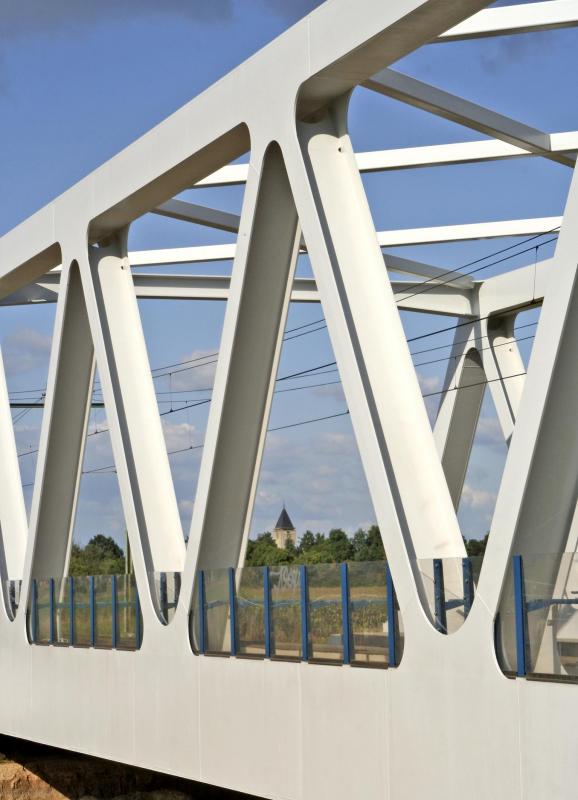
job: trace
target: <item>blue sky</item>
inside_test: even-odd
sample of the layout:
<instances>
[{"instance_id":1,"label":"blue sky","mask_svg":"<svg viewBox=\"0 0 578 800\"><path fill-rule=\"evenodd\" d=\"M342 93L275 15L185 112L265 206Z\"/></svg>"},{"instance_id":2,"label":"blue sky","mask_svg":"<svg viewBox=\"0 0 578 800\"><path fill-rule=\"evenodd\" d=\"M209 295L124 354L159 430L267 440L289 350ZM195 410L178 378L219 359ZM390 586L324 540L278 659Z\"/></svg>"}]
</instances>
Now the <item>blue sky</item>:
<instances>
[{"instance_id":1,"label":"blue sky","mask_svg":"<svg viewBox=\"0 0 578 800\"><path fill-rule=\"evenodd\" d=\"M0 236L118 151L291 25L317 3L280 0L133 1L0 0L0 155ZM578 129L578 110L572 101L578 64L577 32L569 30L427 46L394 67L549 132ZM377 230L561 214L571 174L567 168L538 158L368 175L364 180ZM339 525L350 531L375 521L349 419L343 418L269 434L253 523L253 533L271 528L284 500L301 534L306 528L324 531ZM362 89L352 95L349 130L358 151L479 139L479 135ZM152 367L183 362L218 351L224 309L223 304L141 301L141 315ZM0 336L11 392L38 398L45 384L55 306L31 306L0 311ZM459 514L465 536L482 536L488 529L505 454L491 402L486 399ZM178 400L209 399L213 364L157 378L160 410L174 412L163 417L168 451L202 444L208 404L177 413ZM124 527L114 472L83 476L76 535L81 543L100 531L121 538ZM341 412L346 408L336 372L293 383L293 388L320 383L329 385L276 394L270 427ZM233 241L231 235L148 215L131 227L130 248L140 249ZM398 253L452 269L506 246L516 240L402 248ZM333 360L330 342L322 325L315 332L285 343L280 376ZM184 530L188 531L201 449L170 456ZM93 469L113 463L103 410L93 413L84 469ZM188 191L186 198L238 212L242 202L242 188ZM37 444L41 413L14 414L19 452L33 451ZM424 392L438 390L446 363L422 364L431 357L415 355ZM409 337L447 326L452 320L402 314ZM288 329L322 318L320 307L294 305L289 313ZM20 458L26 497L30 498L36 455ZM480 278L531 261L529 254L480 272ZM198 273L226 273L230 264L196 265ZM422 348L448 344L451 334L428 338ZM530 339L521 344L525 359L530 355ZM540 249L540 258L552 251L550 244ZM305 257L299 272L310 274Z\"/></svg>"}]
</instances>

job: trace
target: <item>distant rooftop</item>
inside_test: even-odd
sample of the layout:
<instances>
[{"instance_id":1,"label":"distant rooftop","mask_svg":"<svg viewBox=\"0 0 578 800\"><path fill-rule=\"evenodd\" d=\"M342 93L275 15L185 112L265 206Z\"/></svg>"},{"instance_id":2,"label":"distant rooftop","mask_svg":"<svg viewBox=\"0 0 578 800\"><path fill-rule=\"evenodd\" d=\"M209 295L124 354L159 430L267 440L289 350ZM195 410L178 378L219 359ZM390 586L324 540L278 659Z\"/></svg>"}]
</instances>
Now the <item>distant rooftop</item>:
<instances>
[{"instance_id":1,"label":"distant rooftop","mask_svg":"<svg viewBox=\"0 0 578 800\"><path fill-rule=\"evenodd\" d=\"M275 527L275 528L285 530L295 530L295 527L292 522L284 506Z\"/></svg>"}]
</instances>

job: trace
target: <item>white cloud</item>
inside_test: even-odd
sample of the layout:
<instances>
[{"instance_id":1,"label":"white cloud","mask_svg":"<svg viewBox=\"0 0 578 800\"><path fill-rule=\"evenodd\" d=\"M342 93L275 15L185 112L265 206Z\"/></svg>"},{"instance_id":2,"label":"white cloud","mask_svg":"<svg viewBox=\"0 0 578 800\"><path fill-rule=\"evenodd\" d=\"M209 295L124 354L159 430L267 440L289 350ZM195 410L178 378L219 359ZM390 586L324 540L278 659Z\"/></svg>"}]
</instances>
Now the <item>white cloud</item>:
<instances>
[{"instance_id":1,"label":"white cloud","mask_svg":"<svg viewBox=\"0 0 578 800\"><path fill-rule=\"evenodd\" d=\"M494 507L496 497L495 493L485 490L476 488L469 485L465 484L463 489L461 502L471 509L488 510Z\"/></svg>"},{"instance_id":2,"label":"white cloud","mask_svg":"<svg viewBox=\"0 0 578 800\"><path fill-rule=\"evenodd\" d=\"M491 417L480 417L476 434L476 443L482 445L492 445L501 444L505 446L505 441L498 419Z\"/></svg>"},{"instance_id":3,"label":"white cloud","mask_svg":"<svg viewBox=\"0 0 578 800\"><path fill-rule=\"evenodd\" d=\"M422 374L418 372L418 379L421 390L425 394L432 392L437 391L441 389L441 380L439 376L427 376Z\"/></svg>"},{"instance_id":4,"label":"white cloud","mask_svg":"<svg viewBox=\"0 0 578 800\"><path fill-rule=\"evenodd\" d=\"M175 391L206 389L212 389L215 373L217 358L214 350L195 350L181 358L182 366L175 367L172 376L163 378L167 390Z\"/></svg>"},{"instance_id":5,"label":"white cloud","mask_svg":"<svg viewBox=\"0 0 578 800\"><path fill-rule=\"evenodd\" d=\"M46 336L31 328L22 328L9 335L4 339L2 348L7 375L14 374L21 374L32 371L41 367L47 367L51 346L51 337Z\"/></svg>"},{"instance_id":6,"label":"white cloud","mask_svg":"<svg viewBox=\"0 0 578 800\"><path fill-rule=\"evenodd\" d=\"M334 431L319 433L310 432L306 436L276 433L269 435L259 482L255 512L252 527L253 534L269 529L274 523L283 499L300 535L307 528L317 531L327 531L333 527L342 527L351 532L375 518L354 436L351 431Z\"/></svg>"},{"instance_id":7,"label":"white cloud","mask_svg":"<svg viewBox=\"0 0 578 800\"><path fill-rule=\"evenodd\" d=\"M163 429L167 450L172 451L187 447L191 447L199 444L197 433L195 426L186 422L168 422L163 419Z\"/></svg>"}]
</instances>

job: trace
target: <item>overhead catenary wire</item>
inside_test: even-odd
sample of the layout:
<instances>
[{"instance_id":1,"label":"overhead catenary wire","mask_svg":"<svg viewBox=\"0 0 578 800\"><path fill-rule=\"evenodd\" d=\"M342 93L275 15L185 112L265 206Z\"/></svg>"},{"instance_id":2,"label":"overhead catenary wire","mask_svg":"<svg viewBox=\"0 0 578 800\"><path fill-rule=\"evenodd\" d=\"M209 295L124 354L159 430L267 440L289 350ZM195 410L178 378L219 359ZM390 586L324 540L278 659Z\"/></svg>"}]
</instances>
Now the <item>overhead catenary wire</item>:
<instances>
[{"instance_id":1,"label":"overhead catenary wire","mask_svg":"<svg viewBox=\"0 0 578 800\"><path fill-rule=\"evenodd\" d=\"M151 373L159 372L190 364L198 364L198 366L187 367L186 369L195 369L215 363L219 353L217 351L173 364L163 365L151 369ZM466 267L524 245L558 229L554 228L549 231L529 237L515 244L499 250L454 269L448 271L441 275L464 275L461 271ZM407 339L408 343L452 331L459 327L470 324L470 320L459 324L441 328ZM531 251L537 250L538 248L556 240L553 238L520 252L512 253L503 259L484 265L484 269ZM326 322L324 316L312 321L286 330L284 335ZM416 284L420 287L427 287L425 291L430 291L441 285L438 276ZM46 390L29 389L10 392L10 394L34 393ZM153 375L153 380L170 374L167 371L162 374ZM481 321L489 317L476 318L476 321ZM527 306L534 307L535 303L531 302ZM310 332L316 332L322 329L318 328ZM308 335L308 331L302 335ZM214 359L207 362L206 359ZM327 328L326 323L323 328ZM444 345L440 347L452 346ZM418 355L414 351L413 355ZM205 363L200 364L201 360ZM183 369L178 372L186 371ZM407 295L404 299L408 299ZM290 337L289 339L298 337Z\"/></svg>"},{"instance_id":2,"label":"overhead catenary wire","mask_svg":"<svg viewBox=\"0 0 578 800\"><path fill-rule=\"evenodd\" d=\"M269 433L290 428L298 427L349 415L349 409L341 412L329 415L299 421L285 425L272 428L268 428L267 432ZM205 444L196 445L180 448L166 452L169 456L193 450L201 449ZM102 473L106 470L112 470L116 471L115 465L111 464L85 471L81 474L91 474Z\"/></svg>"},{"instance_id":3,"label":"overhead catenary wire","mask_svg":"<svg viewBox=\"0 0 578 800\"><path fill-rule=\"evenodd\" d=\"M415 287L421 290L405 296L407 288L403 290L405 300L426 292L437 286L446 285L454 280L456 277L450 277L444 281L439 279L445 276L469 276L510 259L534 250L549 243L556 241L556 236L546 241L509 256L486 265L481 266L469 271L464 271L469 267L477 264L487 259L504 253L559 230L560 226L556 226L550 230L531 236L520 242L513 244L494 252L492 255L478 258L458 268L445 272L421 282L416 283Z\"/></svg>"},{"instance_id":4,"label":"overhead catenary wire","mask_svg":"<svg viewBox=\"0 0 578 800\"><path fill-rule=\"evenodd\" d=\"M290 374L277 379L277 381L283 381L305 376L317 374L317 375L324 374L328 372L336 371L328 368L336 367L337 361L332 361ZM454 331L458 328L490 318L487 316L473 320L469 320L419 335L407 339L408 344L413 342L418 341L447 332ZM555 228L550 231L535 235L526 239L518 243L499 250L494 253L471 262L467 266L479 263L493 257L493 255L498 255L524 245L528 242L533 241L540 237L559 229ZM187 362L177 362L180 364L196 364L196 366L189 366L174 372L181 372L202 366L207 366L216 362L218 358L206 361L214 356L218 356L218 351L213 354L208 354L204 356L200 356ZM513 253L497 261L487 264L472 271L469 274L475 271L488 268L492 266L523 254L529 250L539 249L538 248L555 240L553 238L525 250ZM324 317L287 330L285 336L293 331L302 330L325 322ZM171 413L175 413L192 407L210 402L210 399L205 399L196 404L185 403L175 410L171 407L170 411L161 413L161 416ZM442 275L419 284L420 287L429 284L431 289L440 285L439 277L443 277L443 272ZM174 366L172 365L167 365L156 368L152 371L160 372ZM430 393L422 396L427 397L437 394L442 394L454 389L446 389L439 392ZM454 275L460 271L464 267L448 271L446 275ZM34 450L25 451L17 456L21 457L38 451L38 449ZM304 335L316 332L327 326L326 324L319 328L309 331L305 331ZM95 431L88 435L107 432L108 429L102 429L102 431ZM513 376L502 376L502 380L512 377L517 377L526 373L520 373L519 375ZM316 388L314 385L303 387L294 387L297 389ZM526 307L535 307L535 302L529 302ZM291 423L286 427L296 427L299 423L295 424ZM153 376L153 378L163 377L163 374ZM425 366L425 364L418 364L415 366ZM443 360L451 360L452 356ZM449 347L452 345L446 345L442 347ZM491 380L483 383L494 382ZM198 361L204 361L200 365ZM404 299L408 299L407 294ZM339 383L337 381L329 383ZM530 326L535 323L529 323ZM419 352L428 352L426 350ZM411 355L417 355L416 352ZM164 373L166 375L173 373ZM425 291L430 290L425 288ZM297 337L289 337L292 338L299 338ZM325 369L325 372L320 371ZM524 307L522 305L520 309ZM330 385L328 383L324 385Z\"/></svg>"},{"instance_id":5,"label":"overhead catenary wire","mask_svg":"<svg viewBox=\"0 0 578 800\"><path fill-rule=\"evenodd\" d=\"M423 394L424 398L445 394L449 392L464 390L496 382L515 378L525 376L527 372L523 371L522 372L507 376L501 376L497 378L484 380L461 386L455 386L443 390L431 392ZM347 416L351 413L347 410L333 414L295 422L267 429L268 434L269 433L307 425L323 421L331 420ZM83 471L82 475L95 474L112 474L116 473L116 465L110 464ZM194 450L202 449L205 444L200 444L176 449L171 451L167 451L167 455L170 456ZM24 486L30 486L34 484L24 484Z\"/></svg>"}]
</instances>

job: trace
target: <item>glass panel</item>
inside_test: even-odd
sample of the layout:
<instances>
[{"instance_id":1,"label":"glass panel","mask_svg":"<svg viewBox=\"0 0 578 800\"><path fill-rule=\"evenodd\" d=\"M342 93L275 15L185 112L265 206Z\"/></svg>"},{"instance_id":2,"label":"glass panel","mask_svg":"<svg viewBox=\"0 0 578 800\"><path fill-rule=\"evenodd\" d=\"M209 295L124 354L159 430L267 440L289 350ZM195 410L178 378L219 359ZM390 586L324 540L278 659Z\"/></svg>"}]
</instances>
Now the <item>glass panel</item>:
<instances>
[{"instance_id":1,"label":"glass panel","mask_svg":"<svg viewBox=\"0 0 578 800\"><path fill-rule=\"evenodd\" d=\"M523 565L527 618L527 673L578 677L578 557L571 553L523 556Z\"/></svg>"},{"instance_id":2,"label":"glass panel","mask_svg":"<svg viewBox=\"0 0 578 800\"><path fill-rule=\"evenodd\" d=\"M352 640L352 660L356 663L374 665L387 665L387 629L386 564L383 560L377 562L356 562L349 564L350 613Z\"/></svg>"},{"instance_id":3,"label":"glass panel","mask_svg":"<svg viewBox=\"0 0 578 800\"><path fill-rule=\"evenodd\" d=\"M523 556L522 562L524 597L524 631L526 639L526 673L530 675L558 676L565 679L578 679L578 557L573 553L558 554L535 554ZM518 666L518 658L516 634L516 610L513 563L511 563L506 579L497 622L497 643L498 657L503 670L508 674L514 674Z\"/></svg>"},{"instance_id":4,"label":"glass panel","mask_svg":"<svg viewBox=\"0 0 578 800\"><path fill-rule=\"evenodd\" d=\"M171 622L174 616L180 592L181 580L181 572L156 572L152 574L153 583L162 620L167 624Z\"/></svg>"},{"instance_id":5,"label":"glass panel","mask_svg":"<svg viewBox=\"0 0 578 800\"><path fill-rule=\"evenodd\" d=\"M74 578L74 644L77 646L91 646L90 618L90 580L88 576L78 576Z\"/></svg>"},{"instance_id":6,"label":"glass panel","mask_svg":"<svg viewBox=\"0 0 578 800\"><path fill-rule=\"evenodd\" d=\"M432 617L436 621L436 625L441 632L451 634L458 630L464 622L475 595L475 588L478 579L483 557L479 556L465 559L459 557L440 559L422 559L417 561L418 567L422 580L425 593Z\"/></svg>"},{"instance_id":7,"label":"glass panel","mask_svg":"<svg viewBox=\"0 0 578 800\"><path fill-rule=\"evenodd\" d=\"M50 609L50 579L39 579L36 581L37 591L37 606L36 629L36 643L46 644L50 643L51 630Z\"/></svg>"},{"instance_id":8,"label":"glass panel","mask_svg":"<svg viewBox=\"0 0 578 800\"><path fill-rule=\"evenodd\" d=\"M230 654L229 585L229 572L226 568L218 570L205 570L205 577L206 624L205 635L206 652L214 654Z\"/></svg>"},{"instance_id":9,"label":"glass panel","mask_svg":"<svg viewBox=\"0 0 578 800\"><path fill-rule=\"evenodd\" d=\"M300 570L298 566L281 565L270 569L271 617L272 645L272 655L281 658L299 658L301 654L301 619L300 596Z\"/></svg>"},{"instance_id":10,"label":"glass panel","mask_svg":"<svg viewBox=\"0 0 578 800\"><path fill-rule=\"evenodd\" d=\"M309 651L312 659L327 661L341 661L343 657L342 627L341 586L340 564L327 564L308 567L309 621Z\"/></svg>"},{"instance_id":11,"label":"glass panel","mask_svg":"<svg viewBox=\"0 0 578 800\"><path fill-rule=\"evenodd\" d=\"M117 576L117 647L125 649L138 649L140 642L137 642L137 627L136 616L138 608L137 597L137 589L134 575L126 574ZM140 625L138 626L142 632L142 621L139 619Z\"/></svg>"},{"instance_id":12,"label":"glass panel","mask_svg":"<svg viewBox=\"0 0 578 800\"><path fill-rule=\"evenodd\" d=\"M70 598L69 594L70 588L70 582L68 577L54 580L54 599L55 597L54 610L55 617L54 624L54 632L55 636L54 641L57 644L64 644L68 645L70 642Z\"/></svg>"},{"instance_id":13,"label":"glass panel","mask_svg":"<svg viewBox=\"0 0 578 800\"><path fill-rule=\"evenodd\" d=\"M394 594L395 600L396 620L396 666L400 664L403 656L404 644L404 640L403 619L400 613L397 595Z\"/></svg>"},{"instance_id":14,"label":"glass panel","mask_svg":"<svg viewBox=\"0 0 578 800\"><path fill-rule=\"evenodd\" d=\"M7 605L9 612L13 618L19 606L20 602L21 580L7 580L5 583Z\"/></svg>"},{"instance_id":15,"label":"glass panel","mask_svg":"<svg viewBox=\"0 0 578 800\"><path fill-rule=\"evenodd\" d=\"M94 576L95 592L95 647L112 648L112 576Z\"/></svg>"},{"instance_id":16,"label":"glass panel","mask_svg":"<svg viewBox=\"0 0 578 800\"><path fill-rule=\"evenodd\" d=\"M239 654L263 657L265 653L265 636L264 629L263 598L264 584L262 567L245 567L237 572L237 615L238 649Z\"/></svg>"},{"instance_id":17,"label":"glass panel","mask_svg":"<svg viewBox=\"0 0 578 800\"><path fill-rule=\"evenodd\" d=\"M199 626L200 613L199 606L199 574L197 573L194 583L193 594L191 609L189 616L189 636L192 647L195 653L199 653L200 648L199 639L200 641Z\"/></svg>"}]
</instances>

